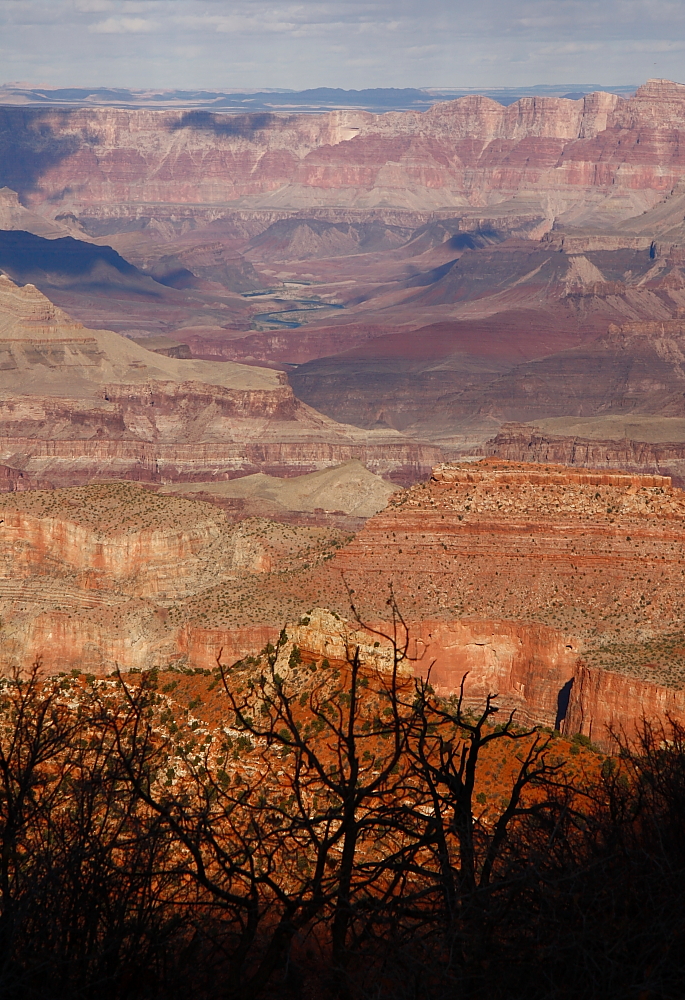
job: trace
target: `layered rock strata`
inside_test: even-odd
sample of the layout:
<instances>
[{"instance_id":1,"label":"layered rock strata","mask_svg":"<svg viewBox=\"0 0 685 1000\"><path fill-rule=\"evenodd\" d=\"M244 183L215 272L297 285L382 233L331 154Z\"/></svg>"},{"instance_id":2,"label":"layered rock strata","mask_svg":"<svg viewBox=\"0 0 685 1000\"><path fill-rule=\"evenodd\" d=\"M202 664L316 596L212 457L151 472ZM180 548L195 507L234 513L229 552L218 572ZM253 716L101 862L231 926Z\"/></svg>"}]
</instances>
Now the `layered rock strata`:
<instances>
[{"instance_id":1,"label":"layered rock strata","mask_svg":"<svg viewBox=\"0 0 685 1000\"><path fill-rule=\"evenodd\" d=\"M488 98L475 95L436 105L426 112L391 112L380 116L360 111L336 111L321 115L230 115L199 111L23 108L6 106L0 110L0 143L6 164L0 182L21 193L26 202L48 215L70 214L111 219L149 215L174 205L193 205L216 218L226 206L299 209L307 205L428 209L495 204L517 196L519 214L526 199L549 218L580 206L573 218L585 216L601 204L604 215L625 218L650 207L679 181L684 172L679 135L685 120L685 87L664 80L651 80L626 102L611 94L595 93L576 101L556 98L523 98L507 108Z\"/></svg>"},{"instance_id":2,"label":"layered rock strata","mask_svg":"<svg viewBox=\"0 0 685 1000\"><path fill-rule=\"evenodd\" d=\"M685 421L680 418L646 418L638 416L632 419L604 417L597 419L553 418L542 425L513 423L504 424L496 436L474 450L475 454L517 462L558 463L568 467L618 468L637 473L656 473L670 476L674 484L681 487L685 484ZM573 433L563 433L565 424Z\"/></svg>"},{"instance_id":3,"label":"layered rock strata","mask_svg":"<svg viewBox=\"0 0 685 1000\"><path fill-rule=\"evenodd\" d=\"M516 708L522 716L606 740L608 726L634 726L644 712L657 715L666 709L685 719L685 553L682 546L685 493L672 487L670 477L633 475L607 470L571 470L558 466L491 461L437 467L429 484L415 487L390 502L335 559L364 617L380 616L389 585L423 651L416 668L430 671L441 691L454 691L468 670L467 694L477 701L488 688L498 690L503 707Z\"/></svg>"},{"instance_id":4,"label":"layered rock strata","mask_svg":"<svg viewBox=\"0 0 685 1000\"><path fill-rule=\"evenodd\" d=\"M20 288L0 274L0 462L22 474L29 483L78 484L94 477L127 478L161 482L226 479L239 474L308 472L357 458L376 471L406 482L420 477L440 453L435 447L408 440L394 431L365 431L339 424L296 400L282 372L243 365L179 359L161 356L112 332L88 330L60 310L31 285Z\"/></svg>"},{"instance_id":5,"label":"layered rock strata","mask_svg":"<svg viewBox=\"0 0 685 1000\"><path fill-rule=\"evenodd\" d=\"M5 672L15 666L25 668L39 657L50 673L75 667L98 673L114 669L117 664L127 669L179 662L202 665L206 654L213 660L217 651L211 620L203 610L185 607L220 585L223 601L244 579L299 572L330 557L346 536L331 528L303 528L252 518L233 525L218 507L204 502L160 495L136 484L121 482L58 490L31 491L0 496L0 666ZM267 623L255 630L235 629L226 641L218 636L228 655L244 655L273 637L275 625Z\"/></svg>"},{"instance_id":6,"label":"layered rock strata","mask_svg":"<svg viewBox=\"0 0 685 1000\"><path fill-rule=\"evenodd\" d=\"M47 670L82 668L95 672L173 664L207 668L221 655L225 662L256 652L285 626L291 639L319 657L330 638L308 613L317 606L353 623L357 615L385 657L392 632L389 602L395 601L407 626L399 624L400 645L408 635L408 668L429 678L440 694L454 694L464 680L467 703L478 707L488 693L497 693L503 712L515 710L519 719L586 734L594 741L609 746L611 728L633 733L641 718L685 720L685 495L664 476L490 460L436 466L431 481L394 495L385 510L371 518L353 539L334 529L300 528L254 518L233 525L216 506L157 493L129 483L7 494L0 498L0 665L4 671L42 655Z\"/></svg>"}]
</instances>

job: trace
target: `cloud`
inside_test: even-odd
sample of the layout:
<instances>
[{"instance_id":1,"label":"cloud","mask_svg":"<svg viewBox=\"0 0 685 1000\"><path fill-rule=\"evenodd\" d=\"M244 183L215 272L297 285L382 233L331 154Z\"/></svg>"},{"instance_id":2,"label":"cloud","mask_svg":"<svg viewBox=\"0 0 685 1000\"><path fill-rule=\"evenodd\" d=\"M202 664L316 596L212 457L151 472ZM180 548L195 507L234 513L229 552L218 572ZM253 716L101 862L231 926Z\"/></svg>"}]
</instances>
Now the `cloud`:
<instances>
[{"instance_id":1,"label":"cloud","mask_svg":"<svg viewBox=\"0 0 685 1000\"><path fill-rule=\"evenodd\" d=\"M648 53L659 54L675 52L680 52L685 50L685 41L681 40L654 40L636 41L631 41L625 42L621 45L621 49L627 53Z\"/></svg>"},{"instance_id":2,"label":"cloud","mask_svg":"<svg viewBox=\"0 0 685 1000\"><path fill-rule=\"evenodd\" d=\"M153 88L209 89L398 86L490 87L565 81L602 85L638 83L649 76L683 77L681 55L685 38L685 3L681 0L299 0L297 0L0 0L0 63L6 76L62 86L111 86Z\"/></svg>"},{"instance_id":3,"label":"cloud","mask_svg":"<svg viewBox=\"0 0 685 1000\"><path fill-rule=\"evenodd\" d=\"M106 20L89 26L89 31L98 34L137 34L150 32L154 31L157 26L155 22L141 18L111 17Z\"/></svg>"},{"instance_id":4,"label":"cloud","mask_svg":"<svg viewBox=\"0 0 685 1000\"><path fill-rule=\"evenodd\" d=\"M115 8L115 3L111 0L74 0L74 6L76 11L84 13L97 13L107 11Z\"/></svg>"},{"instance_id":5,"label":"cloud","mask_svg":"<svg viewBox=\"0 0 685 1000\"><path fill-rule=\"evenodd\" d=\"M604 48L604 43L597 41L591 42L571 42L555 45L544 46L539 51L539 55L563 55L596 52Z\"/></svg>"},{"instance_id":6,"label":"cloud","mask_svg":"<svg viewBox=\"0 0 685 1000\"><path fill-rule=\"evenodd\" d=\"M266 17L261 18L237 13L228 15L213 15L209 14L172 16L173 23L186 30L199 31L213 31L218 33L233 34L268 32L287 32L298 28L298 22Z\"/></svg>"}]
</instances>

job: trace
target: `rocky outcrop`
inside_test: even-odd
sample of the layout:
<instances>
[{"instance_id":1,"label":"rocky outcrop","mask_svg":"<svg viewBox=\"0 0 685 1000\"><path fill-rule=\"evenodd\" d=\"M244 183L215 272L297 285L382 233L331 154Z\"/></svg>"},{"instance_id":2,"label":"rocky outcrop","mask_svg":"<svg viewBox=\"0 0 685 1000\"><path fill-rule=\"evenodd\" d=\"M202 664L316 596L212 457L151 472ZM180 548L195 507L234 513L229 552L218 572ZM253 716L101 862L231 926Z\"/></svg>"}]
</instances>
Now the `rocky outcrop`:
<instances>
[{"instance_id":1,"label":"rocky outcrop","mask_svg":"<svg viewBox=\"0 0 685 1000\"><path fill-rule=\"evenodd\" d=\"M685 117L681 86L664 81L650 81L628 102L602 92L575 101L555 98L524 98L507 107L475 95L436 105L426 112L395 112L379 115L358 111L336 111L321 115L232 115L198 111L170 111L4 107L0 113L0 139L7 164L0 182L20 192L26 202L52 216L72 210L79 217L114 218L147 215L152 205L193 204L204 207L264 207L298 209L313 204L372 208L384 205L424 210L487 205L523 193L551 218L583 201L590 210L602 202L619 218L639 214L677 183L683 172L678 135ZM31 163L28 173L12 165Z\"/></svg>"},{"instance_id":2,"label":"rocky outcrop","mask_svg":"<svg viewBox=\"0 0 685 1000\"><path fill-rule=\"evenodd\" d=\"M337 554L331 568L341 571L364 620L383 620L390 587L423 652L416 667L424 672L429 664L441 691L455 690L466 671L468 697L478 701L489 687L499 693L504 708L515 708L525 718L588 733L597 741L616 716L595 690L639 691L646 683L644 713L660 714L660 705L677 707L685 684L685 606L681 592L685 568L681 541L685 512L685 493L672 487L669 477L507 462L493 459L484 462L439 466L430 483L393 498L385 511L368 521L352 543ZM631 713L622 719L628 728L640 718L639 694L625 699ZM587 682L599 674L617 678Z\"/></svg>"},{"instance_id":3,"label":"rocky outcrop","mask_svg":"<svg viewBox=\"0 0 685 1000\"><path fill-rule=\"evenodd\" d=\"M500 723L512 713L519 724L557 728L569 737L580 733L605 750L614 750L620 739L635 739L644 722L657 727L672 720L685 725L685 690L671 688L611 671L589 667L579 658L574 638L544 626L500 621L465 621L455 622L423 621L411 623L407 659L400 660L400 673L427 678L438 696L449 697L463 692L463 705L476 711L483 708L488 695L494 695ZM316 608L300 622L288 627L288 643L281 657L284 668L294 644L305 659L343 662L357 654L365 665L386 674L393 666L390 623L375 623L372 632ZM208 634L210 647L196 650L208 663L211 652L216 657L221 647L236 659L257 648L257 632ZM263 643L275 641L275 630L266 638ZM372 645L377 636L381 638L378 650Z\"/></svg>"},{"instance_id":4,"label":"rocky outcrop","mask_svg":"<svg viewBox=\"0 0 685 1000\"><path fill-rule=\"evenodd\" d=\"M74 236L83 241L89 241L90 237L77 225L73 215L70 220L56 221L44 217L37 213L32 212L22 205L16 192L8 187L0 187L0 230L7 232L14 231L33 234L46 239L55 239Z\"/></svg>"},{"instance_id":5,"label":"rocky outcrop","mask_svg":"<svg viewBox=\"0 0 685 1000\"><path fill-rule=\"evenodd\" d=\"M616 469L602 470L594 468L584 471L558 465L549 467L541 464L536 468L529 464L514 464L494 469L482 466L470 467L447 463L434 467L430 481L447 488L457 485L483 484L499 486L526 485L563 487L572 484L577 485L596 486L669 489L672 485L670 477L659 475L633 475Z\"/></svg>"},{"instance_id":6,"label":"rocky outcrop","mask_svg":"<svg viewBox=\"0 0 685 1000\"><path fill-rule=\"evenodd\" d=\"M567 711L563 724L563 731L570 735L581 733L603 747L612 748L619 738L635 738L644 721L657 727L661 724L667 727L669 720L685 725L685 690L672 688L611 671L588 667L580 661L575 667L570 686Z\"/></svg>"},{"instance_id":7,"label":"rocky outcrop","mask_svg":"<svg viewBox=\"0 0 685 1000\"><path fill-rule=\"evenodd\" d=\"M218 508L177 498L160 499L133 484L119 483L65 491L37 491L6 498L0 505L1 526L0 577L17 581L46 575L73 578L75 585L89 591L110 590L133 597L152 597L162 594L175 600L212 583L217 573L226 574L241 563L239 549L240 531L228 525Z\"/></svg>"},{"instance_id":8,"label":"rocky outcrop","mask_svg":"<svg viewBox=\"0 0 685 1000\"><path fill-rule=\"evenodd\" d=\"M616 439L596 437L584 437L580 434L553 433L531 425L515 423L504 424L496 436L473 452L516 462L558 463L568 467L617 468L641 474L653 472L670 476L675 486L685 485L685 441L668 442L669 424L667 419L660 427L665 441L651 441L639 440L622 435ZM641 433L638 419L633 433ZM601 433L602 422L598 422L597 430Z\"/></svg>"},{"instance_id":9,"label":"rocky outcrop","mask_svg":"<svg viewBox=\"0 0 685 1000\"><path fill-rule=\"evenodd\" d=\"M426 678L439 696L448 697L463 692L464 705L476 711L482 708L488 695L495 695L500 723L513 712L519 724L557 728L569 737L580 733L604 749L615 749L617 740L635 738L644 721L654 725L667 724L670 719L685 725L685 691L585 665L579 657L574 637L544 626L521 622L471 621L452 622L424 621L409 623L409 641L405 657L401 655L398 662L399 675ZM386 674L393 670L393 627L386 620L367 628L318 607L287 626L287 641L279 657L279 673L286 675L291 652L295 645L305 662L320 662L324 657L332 664L345 663L358 655L365 667ZM247 629L186 629L179 644L190 664L205 667L216 660L229 664L276 642L280 630L268 627ZM403 647L404 632L401 628L397 638Z\"/></svg>"},{"instance_id":10,"label":"rocky outcrop","mask_svg":"<svg viewBox=\"0 0 685 1000\"><path fill-rule=\"evenodd\" d=\"M329 558L345 537L337 529L293 527L254 518L233 524L216 505L158 494L134 484L121 482L60 490L28 491L0 497L0 669L5 671L43 658L45 669L51 672L77 667L100 673L121 667L146 669L164 662L205 666L208 655L212 664L221 645L235 658L258 649L273 637L274 621L251 628L229 629L221 625L226 598L246 580L300 570ZM215 612L210 620L201 602L205 593L214 594Z\"/></svg>"},{"instance_id":11,"label":"rocky outcrop","mask_svg":"<svg viewBox=\"0 0 685 1000\"><path fill-rule=\"evenodd\" d=\"M24 285L28 283L81 290L117 289L125 293L153 296L160 290L158 284L146 276L109 246L101 246L70 236L48 238L21 231L7 231L0 228L0 273L4 273L16 283Z\"/></svg>"}]
</instances>

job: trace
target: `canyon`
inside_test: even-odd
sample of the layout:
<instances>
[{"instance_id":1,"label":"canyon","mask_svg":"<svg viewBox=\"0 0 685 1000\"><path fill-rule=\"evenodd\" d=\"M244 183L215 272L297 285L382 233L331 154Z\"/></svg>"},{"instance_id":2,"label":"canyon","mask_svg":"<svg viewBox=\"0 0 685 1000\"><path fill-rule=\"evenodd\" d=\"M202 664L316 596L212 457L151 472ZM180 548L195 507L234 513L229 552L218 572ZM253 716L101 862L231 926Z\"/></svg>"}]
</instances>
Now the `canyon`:
<instances>
[{"instance_id":1,"label":"canyon","mask_svg":"<svg viewBox=\"0 0 685 1000\"><path fill-rule=\"evenodd\" d=\"M661 79L611 92L575 86L457 95L425 90L258 94L0 86L0 666L7 767L38 747L24 843L16 939L40 990L48 964L63 994L72 978L159 993L166 968L172 993L184 992L178 967L200 993L291 995L557 995L677 995L683 971L665 952L678 924L678 836L685 699L685 85ZM105 17L88 40L144 52L153 72L161 21ZM87 926L95 948L73 950L71 926ZM5 963L15 992L31 980L13 958ZM90 0L73 6L83 14L117 5ZM95 892L81 885L93 868Z\"/></svg>"},{"instance_id":2,"label":"canyon","mask_svg":"<svg viewBox=\"0 0 685 1000\"><path fill-rule=\"evenodd\" d=\"M682 392L680 355L685 293L681 134L685 125L685 85L651 79L628 98L600 91L577 99L536 96L501 105L487 96L470 95L422 109L375 114L355 108L311 114L264 112L252 115L190 108L3 106L0 118L0 267L17 285L34 284L55 304L89 329L107 329L179 359L230 362L284 372L297 398L335 421L367 431L394 430L419 448L441 449L420 467L422 475L439 457L456 458L494 439L504 423L631 413L676 417Z\"/></svg>"},{"instance_id":3,"label":"canyon","mask_svg":"<svg viewBox=\"0 0 685 1000\"><path fill-rule=\"evenodd\" d=\"M87 481L94 477L139 479L157 481L228 479L240 473L310 472L343 461L361 459L368 467L399 479L416 477L439 452L433 447L405 439L396 432L364 431L336 423L296 400L283 374L270 369L226 363L176 359L153 352L113 332L86 329L57 308L31 284L20 287L0 275L0 462L21 476L25 487L37 482L63 485ZM18 476L9 473L4 484L17 486Z\"/></svg>"},{"instance_id":4,"label":"canyon","mask_svg":"<svg viewBox=\"0 0 685 1000\"><path fill-rule=\"evenodd\" d=\"M489 459L476 462L439 464L428 481L398 492L355 533L332 526L298 525L255 516L235 520L221 506L192 494L125 482L4 494L0 499L0 663L5 671L40 658L49 672L76 668L98 673L125 668L210 669L220 655L226 663L256 653L285 627L291 644L317 655L340 648L342 629L349 647L358 641L386 658L395 626L400 645L409 640L403 669L428 677L439 694L452 695L464 679L467 704L478 706L488 693L497 693L502 711L515 711L518 720L585 735L603 747L611 744L611 729L633 734L642 717L685 719L685 560L682 549L685 494L663 476Z\"/></svg>"},{"instance_id":5,"label":"canyon","mask_svg":"<svg viewBox=\"0 0 685 1000\"><path fill-rule=\"evenodd\" d=\"M600 213L620 220L652 207L679 182L683 171L677 137L685 100L684 86L653 79L627 100L600 91L578 100L547 97L524 98L506 107L487 97L475 95L435 104L426 111L389 112L381 115L352 110L316 115L280 114L225 114L202 111L97 108L1 107L0 116L1 183L17 191L30 208L48 207L53 218L68 212L100 224L145 216L152 206L164 216L218 218L222 208L298 209L315 205L367 209L382 207L428 212L453 207L480 208L518 198L520 214L544 221L550 211L578 223Z\"/></svg>"},{"instance_id":6,"label":"canyon","mask_svg":"<svg viewBox=\"0 0 685 1000\"><path fill-rule=\"evenodd\" d=\"M503 712L609 746L613 727L633 734L641 716L685 718L685 616L681 535L685 503L685 161L685 85L652 79L627 98L601 91L578 99L535 95L504 104L476 94L411 110L229 113L202 108L0 106L0 365L0 666L4 672L41 658L49 671L172 668L183 671L255 654L287 625L289 642L312 654L361 640L370 657L396 606L409 628L408 667L448 696L463 682L469 705L496 690Z\"/></svg>"}]
</instances>

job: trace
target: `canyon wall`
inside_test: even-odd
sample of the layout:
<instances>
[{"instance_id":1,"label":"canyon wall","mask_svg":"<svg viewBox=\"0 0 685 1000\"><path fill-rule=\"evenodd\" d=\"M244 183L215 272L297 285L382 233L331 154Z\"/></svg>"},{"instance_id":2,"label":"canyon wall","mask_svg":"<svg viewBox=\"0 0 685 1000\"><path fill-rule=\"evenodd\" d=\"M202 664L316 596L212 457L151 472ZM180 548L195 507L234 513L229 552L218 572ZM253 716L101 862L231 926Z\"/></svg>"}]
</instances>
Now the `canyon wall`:
<instances>
[{"instance_id":1,"label":"canyon wall","mask_svg":"<svg viewBox=\"0 0 685 1000\"><path fill-rule=\"evenodd\" d=\"M611 671L588 667L581 661L575 666L563 729L566 735L583 734L602 747L610 748L616 745L615 738L634 738L642 726L643 720L658 727L661 723L667 727L669 719L685 726L685 690L665 687L649 681L630 677Z\"/></svg>"},{"instance_id":2,"label":"canyon wall","mask_svg":"<svg viewBox=\"0 0 685 1000\"><path fill-rule=\"evenodd\" d=\"M293 574L330 556L345 536L340 530L321 527L300 527L251 517L234 524L220 507L206 502L158 493L133 483L119 482L64 489L26 491L0 495L0 669L25 668L39 658L50 673L75 667L101 674L117 667L141 669L177 662L192 666L213 666L218 650L223 646L228 660L256 651L277 635L281 624L278 614L252 628L222 626L227 598L246 581L271 577L278 580L286 570ZM219 599L212 615L208 615L203 604L206 593Z\"/></svg>"},{"instance_id":3,"label":"canyon wall","mask_svg":"<svg viewBox=\"0 0 685 1000\"><path fill-rule=\"evenodd\" d=\"M613 469L618 468L637 473L656 473L670 476L674 484L681 486L685 484L685 441L668 441L669 422L664 420L661 432L665 439L661 441L636 440L625 436L618 438L585 437L580 434L553 433L535 426L516 423L504 424L496 436L474 451L480 454L516 462L557 463L570 467L583 466L596 469L603 468ZM639 417L635 422L639 433ZM601 433L601 422L597 421L598 429Z\"/></svg>"},{"instance_id":4,"label":"canyon wall","mask_svg":"<svg viewBox=\"0 0 685 1000\"><path fill-rule=\"evenodd\" d=\"M389 600L401 610L409 632L408 658L401 668L429 679L440 696L457 693L463 680L466 703L476 709L488 694L497 694L502 717L513 710L519 720L581 733L608 747L612 727L633 734L641 718L685 720L685 496L665 476L491 461L436 466L431 482L395 494L385 510L371 518L353 539L337 530L279 525L255 517L233 525L219 507L122 483L4 494L0 499L0 666L4 672L42 657L47 671L82 669L95 673L169 665L206 669L256 653L285 627L290 639L314 656L340 660L361 641L365 659L382 670L389 669Z\"/></svg>"},{"instance_id":5,"label":"canyon wall","mask_svg":"<svg viewBox=\"0 0 685 1000\"><path fill-rule=\"evenodd\" d=\"M529 623L460 621L452 623L415 622L410 629L414 638L409 652L417 656L414 667L421 676L429 676L437 694L447 696L458 692L463 678L465 704L476 709L483 706L488 694L497 694L496 704L500 710L499 721L512 710L520 723L559 728L567 737L582 733L602 748L613 748L620 737L635 738L644 720L657 726L671 719L685 726L685 691L607 669L587 665L579 654L577 638L560 630Z\"/></svg>"},{"instance_id":6,"label":"canyon wall","mask_svg":"<svg viewBox=\"0 0 685 1000\"><path fill-rule=\"evenodd\" d=\"M555 629L536 624L496 620L484 621L464 620L455 622L419 621L410 624L411 643L409 650L415 672L428 679L438 695L449 696L459 691L463 678L465 703L474 707L482 706L488 694L496 694L501 716L515 710L516 718L525 723L542 724L553 727L560 725L564 715L563 692L572 677L578 653L572 636L566 636Z\"/></svg>"},{"instance_id":7,"label":"canyon wall","mask_svg":"<svg viewBox=\"0 0 685 1000\"><path fill-rule=\"evenodd\" d=\"M578 656L577 639L556 629L528 622L468 621L420 621L409 623L408 661L402 662L402 671L428 680L438 697L459 695L463 686L463 704L475 712L483 708L488 695L497 695L493 703L498 709L497 722L504 722L512 712L518 724L560 729L567 736L582 734L602 749L615 749L618 738L634 739L645 721L653 725L668 724L669 719L685 726L685 691L588 665ZM326 656L342 660L359 648L362 661L386 674L392 667L389 642L383 638L381 654L369 647L376 634L394 635L390 622L373 623L373 633L344 624L346 647L341 643L341 626L327 614L317 611L313 616L318 634L309 626L288 628L289 640L297 645L305 658ZM229 634L214 634L209 649L202 649L203 662L209 662L210 649L217 655L217 643L223 638L227 652L250 647L249 634L234 638Z\"/></svg>"},{"instance_id":8,"label":"canyon wall","mask_svg":"<svg viewBox=\"0 0 685 1000\"><path fill-rule=\"evenodd\" d=\"M685 559L682 542L685 496L667 476L631 474L608 469L571 469L554 465L508 462L494 458L482 462L438 466L431 480L391 499L387 509L369 520L356 538L336 555L332 568L340 571L364 620L381 620L390 591L417 636L418 668L424 673L429 663L439 692L454 691L467 671L466 693L470 701L480 702L489 689L498 693L504 709L516 708L522 718L560 727L566 732L582 731L601 743L625 706L621 722L632 732L642 713L660 717L667 707L679 718L685 710L685 604L683 598Z\"/></svg>"},{"instance_id":9,"label":"canyon wall","mask_svg":"<svg viewBox=\"0 0 685 1000\"><path fill-rule=\"evenodd\" d=\"M463 704L476 712L484 707L487 695L496 695L493 703L498 709L497 722L504 722L512 712L519 725L555 727L567 736L582 734L602 749L615 749L619 738L635 739L644 720L659 727L670 719L685 726L685 691L612 671L586 665L579 656L576 637L539 624L524 622L462 620L408 622L407 659L399 661L400 676L417 676L429 681L438 697L459 695L463 683ZM401 627L397 633L389 621L374 622L368 629L324 610L315 608L298 622L286 623L288 642L280 656L281 674L286 670L291 651L296 645L306 663L327 658L331 664L346 662L357 652L365 666L386 675L392 670L393 654L389 637L396 635L401 648L406 634ZM278 638L278 627L245 629L189 628L179 636L179 650L187 655L189 666L207 669L218 660L228 665L247 655L253 655Z\"/></svg>"},{"instance_id":10,"label":"canyon wall","mask_svg":"<svg viewBox=\"0 0 685 1000\"><path fill-rule=\"evenodd\" d=\"M606 202L617 218L638 214L671 190L685 171L679 135L685 121L685 86L657 80L648 82L628 102L601 92L576 101L553 98L524 98L505 108L487 97L471 96L436 105L426 112L395 112L379 115L356 111L336 111L320 115L274 114L234 115L197 111L22 108L0 108L0 147L4 164L0 183L20 192L25 203L51 217L74 215L102 220L173 213L172 205L194 205L208 222L228 206L281 209L317 206L427 210L492 205L522 193L549 218L577 204Z\"/></svg>"}]
</instances>

